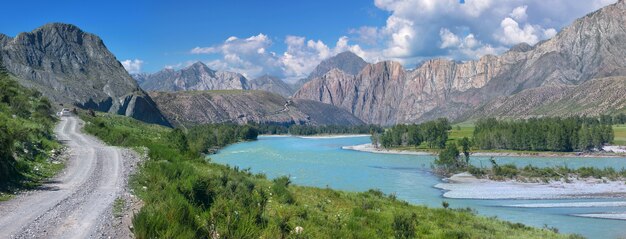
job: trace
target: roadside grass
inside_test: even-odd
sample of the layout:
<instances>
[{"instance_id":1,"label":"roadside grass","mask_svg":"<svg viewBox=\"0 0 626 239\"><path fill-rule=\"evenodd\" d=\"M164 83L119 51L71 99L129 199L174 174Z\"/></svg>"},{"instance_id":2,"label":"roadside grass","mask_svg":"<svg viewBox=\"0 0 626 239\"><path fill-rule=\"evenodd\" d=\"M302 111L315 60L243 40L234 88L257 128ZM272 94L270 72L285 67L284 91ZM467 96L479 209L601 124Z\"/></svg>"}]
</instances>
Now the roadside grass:
<instances>
[{"instance_id":1,"label":"roadside grass","mask_svg":"<svg viewBox=\"0 0 626 239\"><path fill-rule=\"evenodd\" d=\"M113 216L118 218L123 216L124 212L125 205L125 201L123 198L119 197L115 199L112 208L112 212Z\"/></svg>"},{"instance_id":2,"label":"roadside grass","mask_svg":"<svg viewBox=\"0 0 626 239\"><path fill-rule=\"evenodd\" d=\"M130 182L134 191L144 202L143 208L133 218L134 233L137 238L393 238L580 238L575 235L560 235L548 229L540 229L480 216L468 209L438 209L412 205L376 190L358 193L291 185L289 178L284 176L270 181L263 174L253 174L249 171L212 163L206 158L194 152L177 149L171 139L171 129L142 123L129 118L99 114L97 118L81 115L87 123L85 130L99 137L109 144L131 147L147 147L149 158ZM296 229L301 227L302 231L298 234Z\"/></svg>"},{"instance_id":3,"label":"roadside grass","mask_svg":"<svg viewBox=\"0 0 626 239\"><path fill-rule=\"evenodd\" d=\"M0 67L0 201L8 200L16 193L22 190L32 189L42 184L45 179L53 176L63 168L63 163L51 159L53 150L57 150L62 146L54 139L53 128L57 119L52 117L53 110L50 102L37 91L23 87L19 84Z\"/></svg>"}]
</instances>

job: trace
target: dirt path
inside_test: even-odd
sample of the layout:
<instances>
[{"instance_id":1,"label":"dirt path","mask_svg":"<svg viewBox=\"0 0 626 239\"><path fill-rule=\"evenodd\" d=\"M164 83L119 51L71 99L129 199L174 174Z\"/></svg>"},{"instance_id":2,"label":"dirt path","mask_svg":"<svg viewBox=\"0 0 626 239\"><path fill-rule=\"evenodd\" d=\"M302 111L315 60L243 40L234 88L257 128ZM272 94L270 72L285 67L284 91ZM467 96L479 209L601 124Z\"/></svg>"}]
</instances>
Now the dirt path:
<instances>
[{"instance_id":1,"label":"dirt path","mask_svg":"<svg viewBox=\"0 0 626 239\"><path fill-rule=\"evenodd\" d=\"M129 155L120 148L107 146L92 136L86 135L81 132L83 121L75 117L64 117L55 129L58 139L64 142L69 149L70 157L63 172L45 184L38 190L21 194L12 200L0 203L0 238L99 238L102 234L97 234L111 217L111 206L116 198L123 192L125 186L124 155Z\"/></svg>"}]
</instances>

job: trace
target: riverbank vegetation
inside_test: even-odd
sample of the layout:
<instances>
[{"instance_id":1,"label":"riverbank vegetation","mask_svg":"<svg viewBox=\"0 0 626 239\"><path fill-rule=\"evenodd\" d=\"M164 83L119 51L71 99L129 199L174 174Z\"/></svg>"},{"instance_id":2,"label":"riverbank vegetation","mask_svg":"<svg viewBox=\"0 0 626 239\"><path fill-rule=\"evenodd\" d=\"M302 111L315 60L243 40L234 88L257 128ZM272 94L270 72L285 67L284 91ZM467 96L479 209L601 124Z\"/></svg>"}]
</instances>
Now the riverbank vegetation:
<instances>
[{"instance_id":1,"label":"riverbank vegetation","mask_svg":"<svg viewBox=\"0 0 626 239\"><path fill-rule=\"evenodd\" d=\"M0 200L6 199L16 191L22 189L34 188L40 184L42 180L53 175L62 168L61 162L54 161L50 158L60 146L53 137L53 128L56 120L52 117L54 113L49 101L38 92L21 86L8 75L4 69L0 69Z\"/></svg>"},{"instance_id":2,"label":"riverbank vegetation","mask_svg":"<svg viewBox=\"0 0 626 239\"><path fill-rule=\"evenodd\" d=\"M138 174L131 179L132 187L145 204L133 220L133 232L137 238L394 238L566 238L571 236L558 234L546 229L538 229L475 215L471 210L449 209L434 209L412 205L398 200L392 195L388 196L377 190L355 193L292 185L289 177L281 177L271 180L260 174L253 174L249 171L211 163L200 153L206 150L199 146L215 147L219 142L247 140L245 127L235 126L229 129L225 126L204 126L197 132L193 129L185 131L147 124L125 117L105 115L94 117L81 115L86 122L85 130L114 145L147 148L149 159L143 163ZM205 143L193 146L192 142L202 137L222 137L223 141L205 140ZM221 136L227 132L240 132L231 137Z\"/></svg>"},{"instance_id":3,"label":"riverbank vegetation","mask_svg":"<svg viewBox=\"0 0 626 239\"><path fill-rule=\"evenodd\" d=\"M481 119L476 122L473 134L473 142L476 148L485 150L500 149L531 151L553 151L557 152L590 151L594 149L602 149L603 146L612 142L614 138L614 134L612 126L612 120L604 119L605 117L596 118L584 117L570 117L568 118L545 118L522 120L505 121L492 118L488 119Z\"/></svg>"},{"instance_id":4,"label":"riverbank vegetation","mask_svg":"<svg viewBox=\"0 0 626 239\"><path fill-rule=\"evenodd\" d=\"M427 122L420 124L412 124L406 125L402 124L396 125L388 129L382 134L376 134L372 135L372 143L375 145L380 145L385 148L390 148L400 146L408 146L417 147L424 144L429 148L444 148L448 139L448 131L452 129L452 128L449 122L446 118L441 118L436 120Z\"/></svg>"}]
</instances>

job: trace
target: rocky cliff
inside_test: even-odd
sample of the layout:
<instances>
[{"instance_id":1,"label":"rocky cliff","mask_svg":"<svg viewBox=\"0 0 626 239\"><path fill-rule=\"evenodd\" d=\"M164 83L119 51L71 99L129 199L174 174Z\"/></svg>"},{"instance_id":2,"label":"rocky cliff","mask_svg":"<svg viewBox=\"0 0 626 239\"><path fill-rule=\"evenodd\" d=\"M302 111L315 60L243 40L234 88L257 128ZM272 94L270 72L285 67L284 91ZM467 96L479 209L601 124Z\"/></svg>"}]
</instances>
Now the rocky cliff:
<instances>
[{"instance_id":1,"label":"rocky cliff","mask_svg":"<svg viewBox=\"0 0 626 239\"><path fill-rule=\"evenodd\" d=\"M141 88L148 91L175 91L198 90L206 90L251 89L248 81L244 76L238 73L222 71L216 71L211 69L202 62L197 62L189 66L180 70L167 69L151 74L143 74L133 75L140 84Z\"/></svg>"},{"instance_id":2,"label":"rocky cliff","mask_svg":"<svg viewBox=\"0 0 626 239\"><path fill-rule=\"evenodd\" d=\"M626 75L626 6L626 2L621 0L617 3L608 6L577 20L551 39L532 46L522 44L515 47L499 56L488 55L474 61L458 62L441 59L428 60L414 70L406 71L398 63L384 62L366 67L353 77L333 72L329 72L306 83L294 94L295 98L315 100L330 103L348 110L367 123L388 124L417 122L440 117L448 117L452 119L460 119L472 109L484 105L496 98L517 93L527 89L546 86L575 86L595 78Z\"/></svg>"},{"instance_id":3,"label":"rocky cliff","mask_svg":"<svg viewBox=\"0 0 626 239\"><path fill-rule=\"evenodd\" d=\"M500 97L483 106L471 111L466 119L474 119L486 117L507 118L519 118L542 117L550 116L554 117L577 116L597 116L603 114L613 114L626 112L626 77L622 76L617 76L590 80L579 85L571 86L544 86L525 90L519 93L510 96Z\"/></svg>"},{"instance_id":4,"label":"rocky cliff","mask_svg":"<svg viewBox=\"0 0 626 239\"><path fill-rule=\"evenodd\" d=\"M294 84L293 89L299 89L306 83L316 78L321 77L333 69L338 69L346 73L351 75L355 75L359 73L368 63L366 62L360 57L350 51L346 51L324 60L310 73L308 77L301 79Z\"/></svg>"},{"instance_id":5,"label":"rocky cliff","mask_svg":"<svg viewBox=\"0 0 626 239\"><path fill-rule=\"evenodd\" d=\"M363 124L363 122L348 112L335 106L308 100L299 100L291 101L279 95L264 91L246 90L222 90L218 91L189 91L167 92L150 92L151 96L157 103L160 109L173 124L180 125L189 125L211 123L220 123L229 122L241 124L250 123L274 124L287 125L296 124L319 125L352 125Z\"/></svg>"},{"instance_id":6,"label":"rocky cliff","mask_svg":"<svg viewBox=\"0 0 626 239\"><path fill-rule=\"evenodd\" d=\"M251 90L258 90L267 91L273 93L278 94L282 96L287 97L291 96L294 92L290 85L282 80L272 76L266 75L257 78L249 81Z\"/></svg>"},{"instance_id":7,"label":"rocky cliff","mask_svg":"<svg viewBox=\"0 0 626 239\"><path fill-rule=\"evenodd\" d=\"M98 36L84 32L75 26L67 24L53 23L45 25L28 33L21 33L14 38L0 34L0 56L1 64L25 86L35 88L52 100L59 103L72 104L80 107L130 116L146 122L169 125L148 95L142 91L111 52L109 52L104 43Z\"/></svg>"}]
</instances>

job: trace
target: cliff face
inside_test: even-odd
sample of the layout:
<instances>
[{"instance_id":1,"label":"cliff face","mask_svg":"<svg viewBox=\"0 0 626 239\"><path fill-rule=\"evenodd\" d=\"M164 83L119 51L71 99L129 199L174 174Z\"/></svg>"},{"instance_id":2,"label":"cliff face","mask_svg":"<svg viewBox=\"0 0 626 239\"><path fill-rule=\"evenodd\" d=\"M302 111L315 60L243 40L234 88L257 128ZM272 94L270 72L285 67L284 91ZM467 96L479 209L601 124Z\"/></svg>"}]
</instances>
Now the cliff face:
<instances>
[{"instance_id":1,"label":"cliff face","mask_svg":"<svg viewBox=\"0 0 626 239\"><path fill-rule=\"evenodd\" d=\"M499 56L486 55L478 60L461 63L442 59L435 59L424 62L419 68L406 72L399 64L391 62L383 62L365 68L352 78L343 74L329 72L308 82L293 97L307 99L330 103L348 110L367 123L388 124L418 122L439 117L448 117L452 119L459 119L470 110L485 104L498 97L511 95L527 89L546 86L567 86L578 85L592 79L601 77L626 75L626 1L621 1L606 7L577 20L550 40L541 42L534 46L522 44Z\"/></svg>"},{"instance_id":2,"label":"cliff face","mask_svg":"<svg viewBox=\"0 0 626 239\"><path fill-rule=\"evenodd\" d=\"M153 74L145 74L133 75L140 84L143 89L149 91L174 91L197 90L218 90L241 89L251 89L248 80L242 75L237 73L221 71L215 71L211 69L202 62L197 62L181 70L165 69Z\"/></svg>"},{"instance_id":3,"label":"cliff face","mask_svg":"<svg viewBox=\"0 0 626 239\"><path fill-rule=\"evenodd\" d=\"M363 124L363 122L346 111L335 106L307 100L300 100L290 101L276 94L263 91L247 90L225 90L220 91L190 91L168 92L150 92L152 97L162 111L172 123L179 125L187 125L230 122L239 124L254 123L289 125L294 124L321 125L352 125Z\"/></svg>"},{"instance_id":4,"label":"cliff face","mask_svg":"<svg viewBox=\"0 0 626 239\"><path fill-rule=\"evenodd\" d=\"M75 105L100 111L115 113L133 117L146 122L169 125L149 97L138 86L115 57L108 50L100 38L92 34L86 33L75 26L66 24L53 23L45 25L28 33L21 33L13 39L4 35L0 36L0 54L1 64L25 86L35 88L41 92L47 97L56 102Z\"/></svg>"},{"instance_id":5,"label":"cliff face","mask_svg":"<svg viewBox=\"0 0 626 239\"><path fill-rule=\"evenodd\" d=\"M357 75L368 63L358 56L350 51L346 51L338 54L330 58L324 60L311 72L307 78L301 79L294 84L293 89L299 89L306 83L316 78L321 77L333 69L337 69L351 75Z\"/></svg>"},{"instance_id":6,"label":"cliff face","mask_svg":"<svg viewBox=\"0 0 626 239\"><path fill-rule=\"evenodd\" d=\"M254 79L249 82L251 90L259 90L271 92L282 96L287 97L291 96L294 92L290 85L286 83L282 80L272 76L265 75L258 78Z\"/></svg>"},{"instance_id":7,"label":"cliff face","mask_svg":"<svg viewBox=\"0 0 626 239\"><path fill-rule=\"evenodd\" d=\"M476 119L484 117L509 118L519 118L542 117L550 116L554 117L577 116L596 116L604 114L609 114L622 113L626 112L626 77L622 76L612 77L595 79L573 86L544 86L525 90L519 93L510 96L500 97L483 106L471 111L467 116L468 119Z\"/></svg>"}]
</instances>

